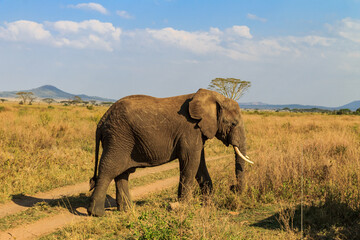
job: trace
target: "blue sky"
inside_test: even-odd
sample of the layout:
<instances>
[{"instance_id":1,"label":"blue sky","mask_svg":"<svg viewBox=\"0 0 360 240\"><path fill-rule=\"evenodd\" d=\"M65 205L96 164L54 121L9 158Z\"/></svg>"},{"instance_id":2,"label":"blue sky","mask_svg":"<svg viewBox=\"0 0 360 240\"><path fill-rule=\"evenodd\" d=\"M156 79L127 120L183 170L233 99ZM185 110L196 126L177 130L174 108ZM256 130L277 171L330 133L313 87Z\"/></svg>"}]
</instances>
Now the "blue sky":
<instances>
[{"instance_id":1,"label":"blue sky","mask_svg":"<svg viewBox=\"0 0 360 240\"><path fill-rule=\"evenodd\" d=\"M211 80L217 77L233 77L252 82L252 87L239 101L244 102L262 102L278 104L293 103L339 106L360 98L360 12L360 0L264 1L253 0L243 1L179 1L174 0L134 1L126 0L88 1L0 0L0 91L28 89L50 84L71 93L81 93L117 99L130 94L145 94L162 97L184 94L194 92L199 88L206 88Z\"/></svg>"}]
</instances>

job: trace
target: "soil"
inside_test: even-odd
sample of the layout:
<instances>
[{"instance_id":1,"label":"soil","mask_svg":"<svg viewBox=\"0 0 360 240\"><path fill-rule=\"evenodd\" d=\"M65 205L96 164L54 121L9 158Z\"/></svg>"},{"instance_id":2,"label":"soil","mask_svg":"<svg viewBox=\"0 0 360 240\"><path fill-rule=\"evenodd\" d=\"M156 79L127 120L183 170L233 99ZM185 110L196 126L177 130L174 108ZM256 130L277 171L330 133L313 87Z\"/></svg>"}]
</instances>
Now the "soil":
<instances>
[{"instance_id":1,"label":"soil","mask_svg":"<svg viewBox=\"0 0 360 240\"><path fill-rule=\"evenodd\" d=\"M80 207L71 211L63 211L57 215L39 220L33 223L19 226L0 233L0 240L11 239L36 239L43 235L48 234L69 224L74 223L88 219L85 207ZM28 196L22 195L13 199L13 202L0 205L0 218L23 211L33 206L37 203L45 201L46 202L66 196L76 195L85 192L89 191L89 184L85 182L74 185L59 188L43 193L39 193L33 196ZM166 179L157 181L153 183L131 189L131 195L133 200L137 200L149 194L168 188L177 184L179 180L178 176ZM157 167L141 169L130 175L130 179L138 178L150 174L177 168L179 163L169 163ZM211 161L230 156L230 155L208 158L207 161ZM110 198L110 207L114 207L116 206L114 198Z\"/></svg>"}]
</instances>

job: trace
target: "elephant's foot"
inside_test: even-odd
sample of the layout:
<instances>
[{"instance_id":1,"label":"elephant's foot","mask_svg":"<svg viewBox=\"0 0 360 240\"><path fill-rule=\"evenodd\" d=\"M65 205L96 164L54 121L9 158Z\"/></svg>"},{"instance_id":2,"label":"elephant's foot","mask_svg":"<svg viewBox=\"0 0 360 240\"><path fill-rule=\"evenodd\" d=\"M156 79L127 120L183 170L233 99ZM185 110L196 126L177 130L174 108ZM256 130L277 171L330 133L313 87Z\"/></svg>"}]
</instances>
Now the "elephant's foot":
<instances>
[{"instance_id":1,"label":"elephant's foot","mask_svg":"<svg viewBox=\"0 0 360 240\"><path fill-rule=\"evenodd\" d=\"M230 188L231 191L237 193L242 193L243 189L243 185L239 184L234 184L236 185L231 185Z\"/></svg>"},{"instance_id":2,"label":"elephant's foot","mask_svg":"<svg viewBox=\"0 0 360 240\"><path fill-rule=\"evenodd\" d=\"M125 202L117 203L117 210L120 211L126 211L130 209L131 209L132 205L132 203L130 202L126 202L128 201Z\"/></svg>"},{"instance_id":3,"label":"elephant's foot","mask_svg":"<svg viewBox=\"0 0 360 240\"><path fill-rule=\"evenodd\" d=\"M200 186L201 193L204 195L210 195L212 192L213 186L211 181L209 182L201 183Z\"/></svg>"},{"instance_id":4,"label":"elephant's foot","mask_svg":"<svg viewBox=\"0 0 360 240\"><path fill-rule=\"evenodd\" d=\"M87 210L89 216L93 216L98 217L104 216L105 212L105 208L103 207L98 206L98 204L96 205L91 203Z\"/></svg>"}]
</instances>

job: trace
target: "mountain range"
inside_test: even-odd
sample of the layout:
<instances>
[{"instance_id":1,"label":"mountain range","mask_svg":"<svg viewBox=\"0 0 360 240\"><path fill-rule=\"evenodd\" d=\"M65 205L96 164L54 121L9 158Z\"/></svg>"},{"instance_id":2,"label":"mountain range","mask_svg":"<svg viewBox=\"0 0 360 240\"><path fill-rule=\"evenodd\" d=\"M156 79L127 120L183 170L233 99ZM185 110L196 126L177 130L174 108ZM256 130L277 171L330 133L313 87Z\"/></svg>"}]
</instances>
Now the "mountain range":
<instances>
[{"instance_id":1,"label":"mountain range","mask_svg":"<svg viewBox=\"0 0 360 240\"><path fill-rule=\"evenodd\" d=\"M94 96L90 96L82 94L74 94L68 93L57 88L51 85L45 85L38 88L27 90L20 90L27 92L31 92L38 98L52 98L56 100L63 100L74 99L75 96L79 96L82 100L87 101L96 100L94 101L109 102L114 102L117 100ZM264 103L260 102L239 103L240 107L244 109L257 109L261 110L262 109L275 110L287 108L292 109L312 109L314 108L326 110L330 110L349 109L355 112L360 106L360 100L341 106L337 107L328 107L312 105L288 104L277 105ZM20 91L5 91L0 93L0 98L17 98L16 93Z\"/></svg>"},{"instance_id":2,"label":"mountain range","mask_svg":"<svg viewBox=\"0 0 360 240\"><path fill-rule=\"evenodd\" d=\"M74 94L68 93L50 85L45 85L38 88L36 88L28 90L12 91L8 91L0 92L0 97L3 98L16 98L19 96L15 94L22 91L25 92L31 92L38 98L52 98L56 100L65 100L74 99L75 96L81 97L82 100L87 101L92 101L90 100L105 102L114 102L117 100L94 96L90 96L82 94Z\"/></svg>"}]
</instances>

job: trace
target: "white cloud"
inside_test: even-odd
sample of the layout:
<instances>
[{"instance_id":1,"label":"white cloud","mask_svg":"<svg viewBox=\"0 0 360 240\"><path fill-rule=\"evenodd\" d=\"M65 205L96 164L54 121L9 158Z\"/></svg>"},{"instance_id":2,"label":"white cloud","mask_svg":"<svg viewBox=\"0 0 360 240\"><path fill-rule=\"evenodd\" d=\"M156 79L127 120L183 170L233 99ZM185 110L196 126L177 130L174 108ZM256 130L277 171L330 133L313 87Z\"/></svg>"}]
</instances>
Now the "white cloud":
<instances>
[{"instance_id":1,"label":"white cloud","mask_svg":"<svg viewBox=\"0 0 360 240\"><path fill-rule=\"evenodd\" d=\"M360 43L360 20L358 20L350 18L347 18L343 19L337 28L337 34L344 38L352 41L358 43Z\"/></svg>"},{"instance_id":2,"label":"white cloud","mask_svg":"<svg viewBox=\"0 0 360 240\"><path fill-rule=\"evenodd\" d=\"M201 54L212 52L217 52L220 48L219 44L221 40L216 32L214 35L214 29L209 32L189 32L181 30L177 30L169 27L158 30L152 29L146 29L147 32L155 39L183 48L190 50L196 53L203 53Z\"/></svg>"},{"instance_id":3,"label":"white cloud","mask_svg":"<svg viewBox=\"0 0 360 240\"><path fill-rule=\"evenodd\" d=\"M251 39L253 37L250 33L250 31L249 27L245 26L234 26L231 28L227 29L227 33L236 36Z\"/></svg>"},{"instance_id":4,"label":"white cloud","mask_svg":"<svg viewBox=\"0 0 360 240\"><path fill-rule=\"evenodd\" d=\"M279 55L283 53L291 51L288 46L283 46L281 41L277 39L266 39L258 41L251 40L253 37L250 33L249 27L245 26L234 26L223 31L217 28L210 28L209 32L204 31L190 32L182 30L176 30L172 28L166 28L158 30L150 29L145 30L150 34L150 37L158 41L164 42L170 46L173 46L184 49L197 54L216 54L229 57L236 60L240 59L253 61L258 59L262 56Z\"/></svg>"},{"instance_id":5,"label":"white cloud","mask_svg":"<svg viewBox=\"0 0 360 240\"><path fill-rule=\"evenodd\" d=\"M100 4L91 2L89 3L82 3L75 5L68 5L69 8L81 9L88 10L93 10L103 14L107 14L108 13L107 9Z\"/></svg>"},{"instance_id":6,"label":"white cloud","mask_svg":"<svg viewBox=\"0 0 360 240\"><path fill-rule=\"evenodd\" d=\"M122 18L127 19L131 19L135 18L126 11L122 10L118 10L117 12L116 10L116 14Z\"/></svg>"},{"instance_id":7,"label":"white cloud","mask_svg":"<svg viewBox=\"0 0 360 240\"><path fill-rule=\"evenodd\" d=\"M111 23L101 22L97 20L88 20L80 22L68 21L47 22L43 24L30 21L21 20L16 22L6 23L5 22L4 27L0 26L0 38L7 41L28 42L42 44L59 47L70 47L82 49L88 48L93 49L100 49L108 51L112 51L114 46L119 41L122 32L120 28L116 28Z\"/></svg>"},{"instance_id":8,"label":"white cloud","mask_svg":"<svg viewBox=\"0 0 360 240\"><path fill-rule=\"evenodd\" d=\"M290 36L286 38L291 42L295 44L301 44L305 43L308 45L313 46L317 45L319 46L323 46L327 47L332 45L336 40L331 38L323 37L314 35L310 35L308 36L300 37L296 37Z\"/></svg>"},{"instance_id":9,"label":"white cloud","mask_svg":"<svg viewBox=\"0 0 360 240\"><path fill-rule=\"evenodd\" d=\"M47 23L54 30L60 34L57 35L63 37L57 41L57 46L68 46L78 48L88 48L103 49L108 51L112 51L114 43L120 40L120 37L122 32L120 28L114 27L112 23L101 22L98 20L87 20L82 22L66 21L59 21L52 23Z\"/></svg>"},{"instance_id":10,"label":"white cloud","mask_svg":"<svg viewBox=\"0 0 360 240\"><path fill-rule=\"evenodd\" d=\"M248 13L247 16L248 19L259 21L263 22L267 22L267 19L259 17L253 14Z\"/></svg>"},{"instance_id":11,"label":"white cloud","mask_svg":"<svg viewBox=\"0 0 360 240\"><path fill-rule=\"evenodd\" d=\"M5 23L5 27L0 27L0 39L3 39L11 41L16 41L20 42L23 41L27 42L36 41L42 41L46 40L51 39L51 34L49 31L45 30L43 24L40 24L35 22L23 20L13 22L9 23Z\"/></svg>"},{"instance_id":12,"label":"white cloud","mask_svg":"<svg viewBox=\"0 0 360 240\"><path fill-rule=\"evenodd\" d=\"M262 59L286 56L297 57L302 56L312 51L318 51L319 55L325 56L324 54L326 49L337 44L338 39L314 35L302 36L287 36L275 38L270 38L254 39L248 26L244 26L236 25L223 30L212 26L208 31L191 31L179 30L169 27L161 29L143 29L129 30L124 33L120 28L116 27L111 23L92 19L79 22L71 21L61 21L40 23L22 20L0 25L0 39L8 41L15 41L19 42L44 44L57 47L69 47L81 49L97 49L111 51L115 49L119 49L121 37L125 36L121 42L123 44L128 44L127 49L134 50L141 49L147 51L154 51L155 48L161 51L167 51L171 48L199 55L207 55L224 56L236 60L243 60L254 61ZM357 22L352 20L352 25L347 22L347 28L352 29L358 27Z\"/></svg>"},{"instance_id":13,"label":"white cloud","mask_svg":"<svg viewBox=\"0 0 360 240\"><path fill-rule=\"evenodd\" d=\"M119 28L115 28L112 23L101 22L98 20L86 20L81 22L67 21L58 21L53 23L49 23L55 30L63 34L73 33L88 32L92 32L103 35L107 36L110 35L114 40L118 40L120 39L121 29Z\"/></svg>"}]
</instances>

